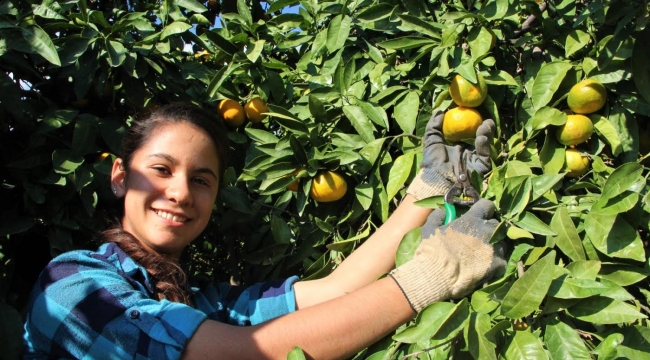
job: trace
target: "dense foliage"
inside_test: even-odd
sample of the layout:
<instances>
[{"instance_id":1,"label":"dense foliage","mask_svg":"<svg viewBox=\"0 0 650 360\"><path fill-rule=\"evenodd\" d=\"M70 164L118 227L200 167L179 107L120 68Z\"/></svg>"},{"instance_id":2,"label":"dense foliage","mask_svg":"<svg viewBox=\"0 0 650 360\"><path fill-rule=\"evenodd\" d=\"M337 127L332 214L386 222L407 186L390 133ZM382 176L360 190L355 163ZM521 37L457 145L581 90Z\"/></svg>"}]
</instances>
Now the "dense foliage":
<instances>
[{"instance_id":1,"label":"dense foliage","mask_svg":"<svg viewBox=\"0 0 650 360\"><path fill-rule=\"evenodd\" d=\"M510 247L507 274L461 301L435 303L387 338L360 353L356 359L443 358L459 356L480 359L586 359L645 358L650 353L648 231L650 219L646 162L650 141L650 33L648 0L484 0L277 1L109 0L1 0L0 5L0 139L1 148L0 287L0 358L15 358L20 350L21 316L30 288L45 263L58 253L77 248L94 248L96 231L115 215L107 174L119 148L120 136L133 120L159 105L173 101L193 101L217 112L218 101L228 97L241 103L258 96L268 104L269 117L230 130L232 157L210 227L188 255L193 275L245 284L296 273L306 279L325 276L391 214L418 168L423 127L433 110L454 107L448 83L457 73L474 83L480 73L489 85L489 96L477 110L498 124L490 182L473 179L475 186L497 204L503 239ZM590 159L590 170L580 177L567 177L564 146L556 140L556 129L567 121L567 95L572 86L586 77L604 84L608 94L605 107L589 116L596 130L587 143L575 147ZM348 186L343 199L317 203L309 195L313 177L326 169L342 175ZM410 257L418 239L418 228L404 238L396 259L398 265ZM301 180L296 192L286 189L297 177ZM437 206L441 199L431 199L422 206ZM301 358L299 348L288 356Z\"/></svg>"}]
</instances>

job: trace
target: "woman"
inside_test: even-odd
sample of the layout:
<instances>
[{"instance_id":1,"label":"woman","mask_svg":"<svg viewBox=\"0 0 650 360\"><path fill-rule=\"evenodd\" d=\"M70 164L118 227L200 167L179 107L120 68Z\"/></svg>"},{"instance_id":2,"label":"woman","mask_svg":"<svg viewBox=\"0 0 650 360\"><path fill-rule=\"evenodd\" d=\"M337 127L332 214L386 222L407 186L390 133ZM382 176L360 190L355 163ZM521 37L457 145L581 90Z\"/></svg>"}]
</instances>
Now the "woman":
<instances>
[{"instance_id":1,"label":"woman","mask_svg":"<svg viewBox=\"0 0 650 360\"><path fill-rule=\"evenodd\" d=\"M504 263L487 242L497 222L489 219L494 209L489 201L480 201L465 215L447 226L440 227L445 214L413 205L417 199L443 193L450 187L456 161L462 160L469 169L485 174L489 169L489 144L494 125L489 121L477 131L476 149L445 146L440 131L441 113L431 119L427 128L422 169L408 190L408 194L390 218L328 277L312 281L298 281L297 277L257 285L241 290L222 284L210 285L201 289L190 289L178 262L182 252L207 227L224 168L227 146L226 133L219 121L192 104L172 104L161 108L146 119L134 124L124 139L122 154L113 165L111 179L112 192L124 201L121 223L101 234L105 243L96 251L72 251L54 258L43 271L34 289L25 325L25 358L200 358L239 359L284 358L293 347L299 346L312 358L341 358L351 355L383 337L432 302L465 295L483 278L502 268ZM394 270L394 255L400 240L410 229L423 225L423 240L412 260ZM375 280L389 271L389 276Z\"/></svg>"}]
</instances>

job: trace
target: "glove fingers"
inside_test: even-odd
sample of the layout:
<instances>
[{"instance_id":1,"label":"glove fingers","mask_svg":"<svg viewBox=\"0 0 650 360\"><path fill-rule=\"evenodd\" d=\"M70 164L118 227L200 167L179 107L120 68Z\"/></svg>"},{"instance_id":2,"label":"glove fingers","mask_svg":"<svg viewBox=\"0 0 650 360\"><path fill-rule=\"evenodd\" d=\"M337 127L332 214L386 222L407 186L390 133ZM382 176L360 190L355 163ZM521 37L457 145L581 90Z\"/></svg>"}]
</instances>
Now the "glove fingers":
<instances>
[{"instance_id":1,"label":"glove fingers","mask_svg":"<svg viewBox=\"0 0 650 360\"><path fill-rule=\"evenodd\" d=\"M493 215L495 211L495 207L493 202L489 200L481 198L470 208L464 216L467 217L473 217L482 219L486 220L490 219Z\"/></svg>"},{"instance_id":2,"label":"glove fingers","mask_svg":"<svg viewBox=\"0 0 650 360\"><path fill-rule=\"evenodd\" d=\"M435 230L444 224L444 221L446 216L445 212L442 208L438 208L432 212L428 217L426 223L422 226L421 235L421 239L426 239L435 233Z\"/></svg>"},{"instance_id":3,"label":"glove fingers","mask_svg":"<svg viewBox=\"0 0 650 360\"><path fill-rule=\"evenodd\" d=\"M444 144L444 141L442 133L442 125L444 117L444 112L439 110L434 112L431 117L426 126L424 137L424 146L425 148L431 145L436 144Z\"/></svg>"},{"instance_id":4,"label":"glove fingers","mask_svg":"<svg viewBox=\"0 0 650 360\"><path fill-rule=\"evenodd\" d=\"M494 133L496 126L493 120L491 119L484 119L482 123L477 130L476 135L477 137L482 136L490 137L494 137Z\"/></svg>"}]
</instances>

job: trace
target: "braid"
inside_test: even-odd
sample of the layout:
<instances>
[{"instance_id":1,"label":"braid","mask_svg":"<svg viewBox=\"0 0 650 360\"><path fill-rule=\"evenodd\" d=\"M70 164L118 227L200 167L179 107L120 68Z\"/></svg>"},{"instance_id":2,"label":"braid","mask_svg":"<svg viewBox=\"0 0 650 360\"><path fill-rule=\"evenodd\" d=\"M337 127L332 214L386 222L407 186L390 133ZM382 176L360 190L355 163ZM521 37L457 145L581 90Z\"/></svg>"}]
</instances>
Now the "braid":
<instances>
[{"instance_id":1,"label":"braid","mask_svg":"<svg viewBox=\"0 0 650 360\"><path fill-rule=\"evenodd\" d=\"M138 240L120 226L115 226L102 232L101 237L104 242L114 242L128 255L134 260L145 268L150 277L154 290L154 297L159 300L166 299L170 301L191 305L186 274L180 266L173 261L164 256L146 251L141 245Z\"/></svg>"}]
</instances>

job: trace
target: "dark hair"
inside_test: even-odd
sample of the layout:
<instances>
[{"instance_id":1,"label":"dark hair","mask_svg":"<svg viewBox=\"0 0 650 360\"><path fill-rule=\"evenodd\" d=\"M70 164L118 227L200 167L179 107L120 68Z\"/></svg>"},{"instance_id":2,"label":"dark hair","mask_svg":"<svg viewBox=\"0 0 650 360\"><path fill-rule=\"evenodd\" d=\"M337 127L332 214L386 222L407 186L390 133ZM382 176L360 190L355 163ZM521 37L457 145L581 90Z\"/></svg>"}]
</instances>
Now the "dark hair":
<instances>
[{"instance_id":1,"label":"dark hair","mask_svg":"<svg viewBox=\"0 0 650 360\"><path fill-rule=\"evenodd\" d=\"M219 162L219 180L223 179L223 175L226 168L229 148L226 128L219 117L211 114L198 106L187 103L175 103L160 107L141 120L135 121L123 138L121 158L124 169L128 172L133 156L149 139L154 131L161 125L187 122L204 130L213 141L216 148ZM165 299L176 302L191 304L187 279L185 272L175 261L159 254L147 252L133 235L124 230L119 221L113 226L101 233L101 237L104 242L114 242L127 254L145 268L150 276L154 290L154 296L160 300Z\"/></svg>"}]
</instances>

